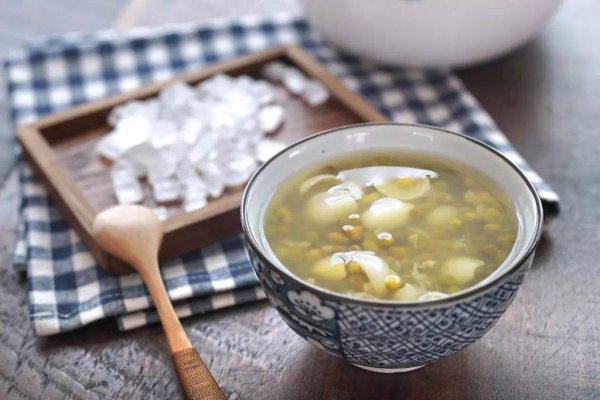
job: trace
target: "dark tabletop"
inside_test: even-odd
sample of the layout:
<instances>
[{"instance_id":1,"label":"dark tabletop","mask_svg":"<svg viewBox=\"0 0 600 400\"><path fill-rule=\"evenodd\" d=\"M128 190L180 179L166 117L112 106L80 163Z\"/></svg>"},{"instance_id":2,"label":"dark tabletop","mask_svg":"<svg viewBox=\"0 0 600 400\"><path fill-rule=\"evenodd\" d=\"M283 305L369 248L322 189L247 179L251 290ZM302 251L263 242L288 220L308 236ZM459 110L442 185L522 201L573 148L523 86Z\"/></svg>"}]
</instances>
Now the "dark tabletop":
<instances>
[{"instance_id":1,"label":"dark tabletop","mask_svg":"<svg viewBox=\"0 0 600 400\"><path fill-rule=\"evenodd\" d=\"M317 350L293 333L266 302L184 320L183 324L219 383L232 399L376 399L399 398L440 399L596 399L600 397L600 264L600 131L600 3L596 0L569 1L533 43L497 61L458 72L462 79L530 163L555 187L562 199L562 215L547 228L532 268L515 301L494 329L476 344L438 363L407 374L383 375L366 372ZM180 397L161 327L152 326L125 333L118 332L113 321L105 321L71 333L47 338L36 338L28 320L24 279L13 271L9 262L17 219L18 191L15 166L11 163L5 97L0 97L0 189L0 399L95 399L99 398L168 399ZM199 19L207 16L196 8L192 16L183 5L198 4L188 0L168 2L156 0L53 2L62 12L44 12L47 2L26 0L18 2L0 2L0 52L33 34L111 26L124 27L144 23L171 22L180 14ZM265 12L295 6L291 2L257 1ZM218 2L208 0L204 6L218 8Z\"/></svg>"}]
</instances>

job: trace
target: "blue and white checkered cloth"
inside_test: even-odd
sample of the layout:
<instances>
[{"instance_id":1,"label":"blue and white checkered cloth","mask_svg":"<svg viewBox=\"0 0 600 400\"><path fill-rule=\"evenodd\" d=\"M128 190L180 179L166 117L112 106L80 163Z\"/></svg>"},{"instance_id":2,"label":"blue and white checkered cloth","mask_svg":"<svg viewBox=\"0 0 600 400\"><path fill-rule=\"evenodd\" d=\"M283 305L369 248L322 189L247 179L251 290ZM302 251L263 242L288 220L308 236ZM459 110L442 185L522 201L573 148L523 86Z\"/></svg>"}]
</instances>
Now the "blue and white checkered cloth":
<instances>
[{"instance_id":1,"label":"blue and white checkered cloth","mask_svg":"<svg viewBox=\"0 0 600 400\"><path fill-rule=\"evenodd\" d=\"M348 86L357 91L392 120L430 124L465 133L491 144L520 166L539 191L548 215L558 213L558 197L511 146L490 118L457 78L447 71L385 68L338 53L315 35L303 19L287 15L274 15L267 17L248 17L232 21L219 21L206 25L190 25L150 29L138 29L126 34L103 32L86 35L77 34L39 41L10 56L5 63L12 116L16 124L23 124L45 114L135 88L146 83L168 78L175 74L220 60L294 41L309 51ZM29 169L23 164L21 177L22 189L22 222L14 259L17 268L26 268L28 278L29 310L37 335L50 335L74 329L99 319L116 315L120 329L128 329L159 321L139 275L111 276L97 266L79 238L52 204L43 188ZM180 316L202 313L264 298L251 269L243 247L243 237L236 236L215 245L186 254L161 266L163 278Z\"/></svg>"}]
</instances>

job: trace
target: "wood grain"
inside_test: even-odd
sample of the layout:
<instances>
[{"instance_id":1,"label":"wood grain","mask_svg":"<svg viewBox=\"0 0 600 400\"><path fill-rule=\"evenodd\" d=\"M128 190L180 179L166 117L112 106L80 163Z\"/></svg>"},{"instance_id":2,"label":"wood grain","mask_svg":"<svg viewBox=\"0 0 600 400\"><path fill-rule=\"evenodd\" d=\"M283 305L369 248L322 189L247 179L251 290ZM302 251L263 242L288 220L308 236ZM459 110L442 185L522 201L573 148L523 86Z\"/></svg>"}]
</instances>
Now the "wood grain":
<instances>
[{"instance_id":1,"label":"wood grain","mask_svg":"<svg viewBox=\"0 0 600 400\"><path fill-rule=\"evenodd\" d=\"M597 269L600 216L600 173L598 169L600 101L597 91L600 86L600 26L597 22L600 6L598 0L567 1L563 9L537 39L520 50L497 61L459 72L461 77L527 159L557 190L562 198L562 215L547 229L532 270L511 307L492 331L476 344L439 363L404 375L379 375L359 370L310 346L288 329L266 302L183 320L193 344L201 348L205 361L230 399L439 399L441 393L445 399L597 399L600 392L599 297L600 277ZM117 332L113 321L104 321L69 334L43 339L35 337L27 318L24 280L12 271L9 260L16 223L18 190L14 172L0 190L0 399L125 399L132 400L177 399L181 394L172 373L159 325L124 333ZM160 6L175 3L155 1L154 15L161 15Z\"/></svg>"},{"instance_id":2,"label":"wood grain","mask_svg":"<svg viewBox=\"0 0 600 400\"><path fill-rule=\"evenodd\" d=\"M308 135L330 128L360 122L385 120L384 116L356 94L348 89L305 51L295 46L274 48L223 62L177 76L167 81L148 85L139 89L44 117L33 123L19 129L18 137L28 159L37 171L57 206L67 218L101 266L113 273L130 273L130 269L119 260L102 251L91 238L91 226L96 213L117 203L110 178L110 163L99 158L95 151L96 143L112 129L106 122L107 116L113 108L128 101L153 97L165 86L177 79L194 85L220 72L235 76L246 74L261 79L261 69L269 62L277 60L297 67L308 76L321 81L331 93L330 100L316 107L309 106L300 97L292 95L280 85L276 86L276 99L285 109L285 123L271 137L284 143L290 144ZM156 203L152 198L150 185L142 182L145 197L143 204L151 208L162 206L167 209L168 217L164 223L165 239L159 255L161 260L168 260L194 249L205 246L240 232L238 213L243 187L228 188L220 198L211 199L204 208L185 213L179 201L163 204Z\"/></svg>"}]
</instances>

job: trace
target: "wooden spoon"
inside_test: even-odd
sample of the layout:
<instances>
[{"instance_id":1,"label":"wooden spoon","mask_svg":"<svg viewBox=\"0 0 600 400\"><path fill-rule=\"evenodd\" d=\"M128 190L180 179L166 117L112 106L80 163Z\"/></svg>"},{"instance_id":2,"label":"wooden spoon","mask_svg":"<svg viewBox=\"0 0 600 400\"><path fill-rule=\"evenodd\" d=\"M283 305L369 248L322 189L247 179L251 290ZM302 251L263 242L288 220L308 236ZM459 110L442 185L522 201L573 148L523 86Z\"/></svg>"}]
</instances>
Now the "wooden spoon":
<instances>
[{"instance_id":1,"label":"wooden spoon","mask_svg":"<svg viewBox=\"0 0 600 400\"><path fill-rule=\"evenodd\" d=\"M93 235L98 243L103 249L128 263L139 272L151 295L161 320L169 345L174 366L179 380L187 399L203 399L210 400L225 399L225 396L198 353L192 345L175 312L168 296L159 270L157 258L158 252L163 236L162 224L152 211L146 207L137 205L119 205L104 210L96 216L93 227Z\"/></svg>"}]
</instances>

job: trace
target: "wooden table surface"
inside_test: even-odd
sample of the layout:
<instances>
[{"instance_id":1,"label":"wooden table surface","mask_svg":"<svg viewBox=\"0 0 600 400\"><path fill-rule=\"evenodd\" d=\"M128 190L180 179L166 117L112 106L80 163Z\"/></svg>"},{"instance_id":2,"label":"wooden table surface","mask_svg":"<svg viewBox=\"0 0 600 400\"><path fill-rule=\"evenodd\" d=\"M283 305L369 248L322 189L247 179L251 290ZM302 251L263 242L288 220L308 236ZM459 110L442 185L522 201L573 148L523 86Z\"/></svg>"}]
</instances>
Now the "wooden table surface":
<instances>
[{"instance_id":1,"label":"wooden table surface","mask_svg":"<svg viewBox=\"0 0 600 400\"><path fill-rule=\"evenodd\" d=\"M600 23L600 3L596 0L569 1L536 40L514 53L489 64L460 71L459 75L521 152L562 196L562 215L546 230L532 270L513 304L493 330L475 345L434 365L403 375L381 375L360 370L317 350L292 333L266 302L184 320L187 331L230 399L410 399L596 399L600 397L600 271L597 264L600 257L600 157ZM118 332L112 321L105 321L71 333L42 339L33 334L26 310L25 280L13 271L9 262L17 219L18 191L15 167L10 162L7 138L10 133L5 110L0 110L1 146L0 174L3 178L0 194L0 392L0 399L177 399L180 395L160 326L152 326L125 333ZM217 1L205 1L201 7L192 1L132 0L125 4L115 0L105 2L56 0L55 5L69 12L28 14L24 24L13 17L24 14L23 7L38 10L46 2L23 0L8 7L0 1L0 50L15 44L30 33L50 33L63 30L169 22L184 19L205 20L209 8L222 12ZM268 11L297 7L293 2L256 1L257 9ZM6 108L6 99L0 96L0 106ZM235 12L249 12L247 5ZM95 8L92 17L85 8Z\"/></svg>"}]
</instances>

